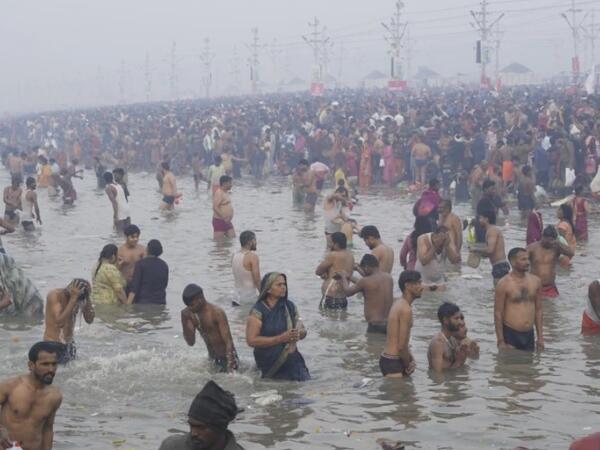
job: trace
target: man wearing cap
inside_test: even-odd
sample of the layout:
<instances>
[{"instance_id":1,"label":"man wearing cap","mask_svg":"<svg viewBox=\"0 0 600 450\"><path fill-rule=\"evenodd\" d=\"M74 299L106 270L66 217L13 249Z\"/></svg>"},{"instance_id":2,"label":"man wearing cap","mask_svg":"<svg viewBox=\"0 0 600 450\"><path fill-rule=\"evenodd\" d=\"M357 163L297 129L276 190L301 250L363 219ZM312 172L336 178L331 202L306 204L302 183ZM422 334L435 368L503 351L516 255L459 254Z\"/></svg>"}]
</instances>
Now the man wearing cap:
<instances>
[{"instance_id":1,"label":"man wearing cap","mask_svg":"<svg viewBox=\"0 0 600 450\"><path fill-rule=\"evenodd\" d=\"M183 334L187 344L191 346L195 345L196 330L198 330L206 345L210 358L221 372L230 372L238 368L238 360L226 314L221 308L206 301L201 287L195 284L188 284L181 295L186 306L181 313L181 318Z\"/></svg>"},{"instance_id":2,"label":"man wearing cap","mask_svg":"<svg viewBox=\"0 0 600 450\"><path fill-rule=\"evenodd\" d=\"M188 423L190 427L190 432L186 434L170 436L163 441L159 450L245 450L236 441L235 437L227 428L230 422L234 420L238 412L233 394L224 390L211 380L204 387L200 393L196 396L191 405L188 414Z\"/></svg>"}]
</instances>

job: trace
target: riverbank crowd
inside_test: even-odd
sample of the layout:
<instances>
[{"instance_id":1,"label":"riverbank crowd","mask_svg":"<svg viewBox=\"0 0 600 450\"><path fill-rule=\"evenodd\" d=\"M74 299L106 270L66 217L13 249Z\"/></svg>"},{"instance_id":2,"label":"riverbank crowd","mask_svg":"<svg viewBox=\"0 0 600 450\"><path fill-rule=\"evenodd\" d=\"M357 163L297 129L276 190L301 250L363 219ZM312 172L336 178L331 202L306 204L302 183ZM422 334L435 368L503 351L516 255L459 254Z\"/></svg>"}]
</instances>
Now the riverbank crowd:
<instances>
[{"instance_id":1,"label":"riverbank crowd","mask_svg":"<svg viewBox=\"0 0 600 450\"><path fill-rule=\"evenodd\" d=\"M589 239L588 222L593 218L600 189L600 97L557 86L506 89L499 92L452 88L394 93L382 90L338 90L321 97L298 94L147 104L33 114L0 120L0 154L12 181L3 194L5 210L0 233L33 233L41 224L46 190L69 207L77 208L77 178L92 169L111 209L114 227L123 241L107 244L89 259L96 261L89 280L77 277L43 295L0 243L0 316L44 320L46 330L28 354L30 374L0 382L0 448L52 449L54 421L63 396L52 384L58 365L89 356L77 353L75 322L80 313L87 324L94 324L97 305L166 305L170 266L161 256L168 240L148 239L146 246L139 243L142 232L131 213L128 175L137 172L154 172L161 195L157 207L166 217L176 210L182 196L176 179L192 178L197 192L204 184L211 197L213 237L218 243L239 238L239 248L230 259L236 293L231 305L248 309L245 342L234 342L223 307L207 302L204 289L192 279L182 292L181 327L186 344L194 347L198 331L217 372L235 372L240 366L236 346L246 345L252 348L257 368L263 378L311 383L310 365L300 352L303 339L310 339L310 324L304 324L283 270L262 274L255 231L235 229L235 205L229 193L239 178L287 177L294 193L289 207L322 216L324 256L315 263L315 279L321 283L321 310L342 311L354 295L363 296L366 331L386 336L377 365L382 375L402 383L423 363L435 374L456 369L481 356L477 337L468 334L467 319L457 304L441 300L437 313L441 331L431 338L426 356L411 353L411 329L420 325L413 317L413 305L424 295L443 295L455 282L446 275L490 262L489 284L494 286L494 331L499 352L544 352L544 302L558 301L557 268L568 268ZM227 427L238 412L234 397L211 380L195 398L189 412L190 435L166 438L161 450L188 448L242 449ZM396 249L367 216L354 214L361 208L362 195L383 190L397 197L414 197L412 229ZM581 304L581 333L600 336L600 282L590 279L588 297ZM520 246L506 247L502 224L511 215L528 224ZM572 450L599 448L599 433L572 444ZM356 262L351 249L354 239L362 239L371 251ZM457 203L471 204L472 216L460 218L452 209ZM542 217L541 207L554 207L557 217ZM391 275L395 263L403 267L397 281Z\"/></svg>"}]
</instances>

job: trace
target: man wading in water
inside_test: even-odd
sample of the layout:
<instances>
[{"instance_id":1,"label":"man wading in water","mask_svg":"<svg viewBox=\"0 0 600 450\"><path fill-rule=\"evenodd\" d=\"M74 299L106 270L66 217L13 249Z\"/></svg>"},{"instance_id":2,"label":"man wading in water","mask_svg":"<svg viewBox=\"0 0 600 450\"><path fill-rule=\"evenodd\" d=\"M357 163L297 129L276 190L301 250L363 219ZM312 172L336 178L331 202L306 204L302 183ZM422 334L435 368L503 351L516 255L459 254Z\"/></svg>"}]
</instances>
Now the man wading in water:
<instances>
[{"instance_id":1,"label":"man wading in water","mask_svg":"<svg viewBox=\"0 0 600 450\"><path fill-rule=\"evenodd\" d=\"M186 307L180 312L184 338L189 346L194 346L196 330L198 330L206 345L210 358L221 372L230 372L238 368L238 360L226 315L222 309L215 305L208 303L205 298L201 287L194 284L188 284L183 292L182 297Z\"/></svg>"},{"instance_id":2,"label":"man wading in water","mask_svg":"<svg viewBox=\"0 0 600 450\"><path fill-rule=\"evenodd\" d=\"M62 395L59 389L51 385L56 374L59 349L60 345L53 342L38 342L32 346L29 352L29 374L16 377L0 383L0 448L6 449L12 447L13 442L18 442L24 450L51 450L53 445L53 427L56 413L62 402Z\"/></svg>"},{"instance_id":3,"label":"man wading in water","mask_svg":"<svg viewBox=\"0 0 600 450\"><path fill-rule=\"evenodd\" d=\"M332 244L331 250L326 256L324 260L319 264L316 270L316 275L320 276L323 280L322 287L322 293L325 301L324 307L330 309L343 309L347 308L347 299L340 282L333 277L337 273L344 273L350 277L354 268L354 259L352 253L347 250L347 243L346 236L340 232L336 232L330 235Z\"/></svg>"}]
</instances>

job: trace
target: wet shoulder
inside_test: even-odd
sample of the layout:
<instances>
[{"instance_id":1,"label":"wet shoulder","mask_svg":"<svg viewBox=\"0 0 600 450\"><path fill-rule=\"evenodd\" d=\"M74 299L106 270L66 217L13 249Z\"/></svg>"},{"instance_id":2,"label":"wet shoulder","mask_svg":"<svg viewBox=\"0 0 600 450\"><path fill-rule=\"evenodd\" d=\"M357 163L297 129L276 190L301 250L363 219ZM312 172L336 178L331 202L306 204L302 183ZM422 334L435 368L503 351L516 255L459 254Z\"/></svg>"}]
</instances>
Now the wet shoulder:
<instances>
[{"instance_id":1,"label":"wet shoulder","mask_svg":"<svg viewBox=\"0 0 600 450\"><path fill-rule=\"evenodd\" d=\"M159 449L160 450L191 450L191 447L188 445L187 434L183 435L176 435L170 436L163 441Z\"/></svg>"}]
</instances>

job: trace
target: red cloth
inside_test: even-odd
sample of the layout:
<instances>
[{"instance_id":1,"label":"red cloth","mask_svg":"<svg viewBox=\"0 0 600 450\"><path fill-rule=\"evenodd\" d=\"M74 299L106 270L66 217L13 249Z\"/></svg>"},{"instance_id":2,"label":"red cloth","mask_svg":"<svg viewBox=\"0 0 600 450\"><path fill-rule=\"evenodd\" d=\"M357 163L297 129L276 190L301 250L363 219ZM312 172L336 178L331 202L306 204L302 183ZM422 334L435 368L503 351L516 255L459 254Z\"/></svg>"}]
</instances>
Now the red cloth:
<instances>
[{"instance_id":1,"label":"red cloth","mask_svg":"<svg viewBox=\"0 0 600 450\"><path fill-rule=\"evenodd\" d=\"M600 450L600 433L594 433L594 434L580 439L572 443L568 450Z\"/></svg>"},{"instance_id":2,"label":"red cloth","mask_svg":"<svg viewBox=\"0 0 600 450\"><path fill-rule=\"evenodd\" d=\"M526 236L526 241L527 245L541 240L543 228L543 222L541 213L536 211L532 211L528 217L527 231Z\"/></svg>"},{"instance_id":3,"label":"red cloth","mask_svg":"<svg viewBox=\"0 0 600 450\"><path fill-rule=\"evenodd\" d=\"M584 310L582 320L582 334L600 334L600 324L597 323L592 320Z\"/></svg>"},{"instance_id":4,"label":"red cloth","mask_svg":"<svg viewBox=\"0 0 600 450\"><path fill-rule=\"evenodd\" d=\"M543 286L542 289L542 297L545 298L555 298L559 296L558 288L554 285L550 285L548 286Z\"/></svg>"},{"instance_id":5,"label":"red cloth","mask_svg":"<svg viewBox=\"0 0 600 450\"><path fill-rule=\"evenodd\" d=\"M226 232L234 227L233 226L230 222L227 222L222 219L217 218L213 217L212 221L213 227L214 232Z\"/></svg>"}]
</instances>

